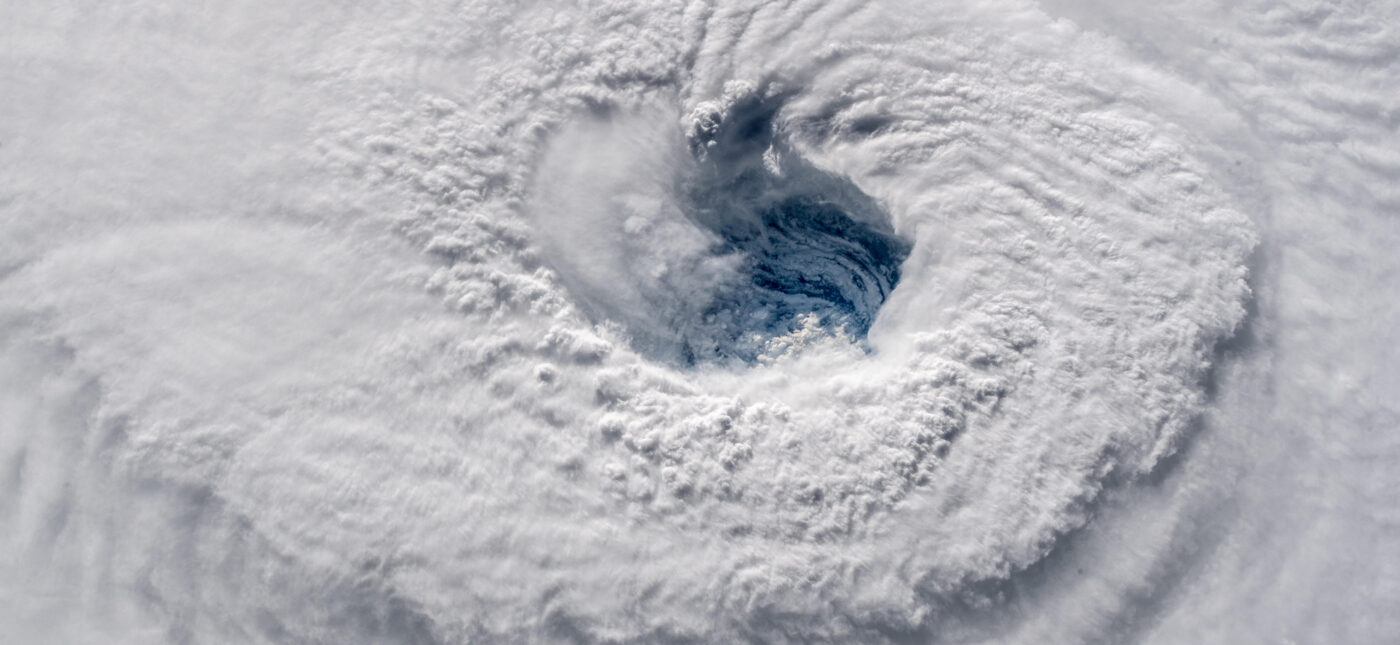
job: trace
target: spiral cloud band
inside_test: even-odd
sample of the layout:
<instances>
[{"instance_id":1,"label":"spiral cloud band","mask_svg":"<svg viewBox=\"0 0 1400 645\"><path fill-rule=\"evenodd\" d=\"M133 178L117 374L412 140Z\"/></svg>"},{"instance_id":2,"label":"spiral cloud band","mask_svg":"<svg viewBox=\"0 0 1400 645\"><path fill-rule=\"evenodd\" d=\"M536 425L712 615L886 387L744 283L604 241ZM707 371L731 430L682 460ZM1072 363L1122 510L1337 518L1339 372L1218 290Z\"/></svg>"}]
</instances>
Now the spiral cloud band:
<instances>
[{"instance_id":1,"label":"spiral cloud band","mask_svg":"<svg viewBox=\"0 0 1400 645\"><path fill-rule=\"evenodd\" d=\"M7 642L333 643L932 642L1383 642L1400 636L1396 515L1396 371L1400 115L1400 4L1174 1L1137 9L1085 0L971 2L727 1L228 3L216 8L130 1L104 4L18 2L0 34L0 342L0 640Z\"/></svg>"}]
</instances>

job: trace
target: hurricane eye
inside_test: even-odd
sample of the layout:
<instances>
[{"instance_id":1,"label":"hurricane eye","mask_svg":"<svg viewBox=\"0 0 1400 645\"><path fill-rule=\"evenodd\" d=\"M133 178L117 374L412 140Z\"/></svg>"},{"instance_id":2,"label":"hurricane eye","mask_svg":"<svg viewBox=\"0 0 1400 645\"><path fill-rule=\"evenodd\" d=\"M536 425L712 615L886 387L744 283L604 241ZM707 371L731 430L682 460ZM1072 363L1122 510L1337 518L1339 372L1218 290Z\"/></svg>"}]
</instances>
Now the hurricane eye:
<instances>
[{"instance_id":1,"label":"hurricane eye","mask_svg":"<svg viewBox=\"0 0 1400 645\"><path fill-rule=\"evenodd\" d=\"M911 246L895 234L882 207L846 178L818 169L787 142L776 122L778 111L771 103L754 99L734 102L715 127L693 135L690 144L698 165L680 184L682 210L691 221L717 238L714 253L734 255L738 276L715 291L699 322L679 321L685 361L724 360L756 361L774 346L772 341L799 332L841 336L865 347L865 337L882 304L899 281L901 266Z\"/></svg>"},{"instance_id":2,"label":"hurricane eye","mask_svg":"<svg viewBox=\"0 0 1400 645\"><path fill-rule=\"evenodd\" d=\"M883 302L899 282L900 266L910 250L908 244L880 225L881 212L876 204L840 179L806 167L794 177L744 177L744 182L761 182L761 187L707 186L691 194L689 216L721 239L714 252L737 255L740 277L718 292L704 312L711 325L693 329L687 341L691 360L734 358L751 362L762 355L769 340L812 327L862 343Z\"/></svg>"},{"instance_id":3,"label":"hurricane eye","mask_svg":"<svg viewBox=\"0 0 1400 645\"><path fill-rule=\"evenodd\" d=\"M581 122L561 133L543 160L529 210L547 257L583 313L594 322L616 328L638 353L675 367L758 364L829 342L870 351L867 337L883 304L897 286L912 244L897 234L884 208L848 178L812 164L781 125L781 100L748 96L696 108L685 131L675 127L674 116L652 111Z\"/></svg>"}]
</instances>

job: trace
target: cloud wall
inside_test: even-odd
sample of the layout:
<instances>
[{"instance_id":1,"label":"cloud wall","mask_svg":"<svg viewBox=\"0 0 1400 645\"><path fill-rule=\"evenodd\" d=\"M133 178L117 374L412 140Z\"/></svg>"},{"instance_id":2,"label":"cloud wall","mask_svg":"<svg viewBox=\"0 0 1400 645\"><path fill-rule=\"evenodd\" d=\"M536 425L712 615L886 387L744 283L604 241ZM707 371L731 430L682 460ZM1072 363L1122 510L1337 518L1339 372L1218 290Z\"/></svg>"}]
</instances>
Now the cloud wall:
<instances>
[{"instance_id":1,"label":"cloud wall","mask_svg":"<svg viewBox=\"0 0 1400 645\"><path fill-rule=\"evenodd\" d=\"M22 641L349 643L580 642L1377 642L1400 632L1388 613L1399 554L1386 538L1393 509L1395 298L1396 114L1387 101L1400 80L1389 4L1307 6L1176 1L1138 10L1089 2L451 2L338 4L301 0L276 6L28 3L0 28L0 206L0 636Z\"/></svg>"}]
</instances>

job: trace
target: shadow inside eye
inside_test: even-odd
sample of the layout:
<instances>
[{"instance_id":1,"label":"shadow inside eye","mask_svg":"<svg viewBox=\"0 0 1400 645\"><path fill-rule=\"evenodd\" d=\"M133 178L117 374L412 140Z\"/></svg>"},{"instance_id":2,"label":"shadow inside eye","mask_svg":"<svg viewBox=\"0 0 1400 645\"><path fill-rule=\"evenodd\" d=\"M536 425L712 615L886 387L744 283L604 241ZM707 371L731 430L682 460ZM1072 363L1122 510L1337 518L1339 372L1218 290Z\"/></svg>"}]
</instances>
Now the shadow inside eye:
<instances>
[{"instance_id":1,"label":"shadow inside eye","mask_svg":"<svg viewBox=\"0 0 1400 645\"><path fill-rule=\"evenodd\" d=\"M737 256L741 278L723 287L704 308L701 321L680 321L684 363L718 360L754 361L764 354L769 340L815 326L827 335L841 334L861 344L882 304L899 281L901 266L911 246L892 232L889 219L877 203L846 178L815 168L787 144L775 124L776 107L760 99L737 101L718 128L705 134L705 142L691 142L699 163L696 176L683 179L680 189L685 216L718 238L712 253Z\"/></svg>"}]
</instances>

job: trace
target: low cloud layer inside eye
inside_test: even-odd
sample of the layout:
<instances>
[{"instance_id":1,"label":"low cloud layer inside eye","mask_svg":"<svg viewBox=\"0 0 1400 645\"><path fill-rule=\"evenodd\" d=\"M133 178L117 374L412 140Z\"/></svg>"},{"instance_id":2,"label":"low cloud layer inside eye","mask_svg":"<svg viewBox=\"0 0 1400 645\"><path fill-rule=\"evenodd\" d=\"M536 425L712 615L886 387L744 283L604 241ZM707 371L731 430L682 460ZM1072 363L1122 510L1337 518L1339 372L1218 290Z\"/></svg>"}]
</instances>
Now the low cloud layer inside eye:
<instances>
[{"instance_id":1,"label":"low cloud layer inside eye","mask_svg":"<svg viewBox=\"0 0 1400 645\"><path fill-rule=\"evenodd\" d=\"M845 178L816 169L786 142L776 122L780 101L741 95L728 106L705 106L691 122L709 127L693 127L687 141L700 160L695 175L682 181L687 214L693 221L720 236L715 252L740 254L742 278L727 292L718 294L703 319L716 322L711 338L699 337L687 353L694 358L735 356L749 361L760 356L771 338L787 336L809 326L860 342L900 277L900 266L909 253L909 244L892 233L888 219L877 203Z\"/></svg>"},{"instance_id":2,"label":"low cloud layer inside eye","mask_svg":"<svg viewBox=\"0 0 1400 645\"><path fill-rule=\"evenodd\" d=\"M779 123L780 98L764 99L750 89L721 103L705 104L688 118L692 126L683 136L658 113L618 117L566 135L547 161L539 183L546 197L533 208L539 231L555 247L554 264L599 321L621 323L637 349L658 359L683 365L774 359L814 339L833 338L864 347L865 335L900 278L900 267L912 246L893 232L886 212L847 178L815 168L786 140Z\"/></svg>"}]
</instances>

